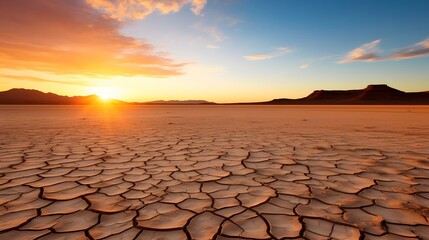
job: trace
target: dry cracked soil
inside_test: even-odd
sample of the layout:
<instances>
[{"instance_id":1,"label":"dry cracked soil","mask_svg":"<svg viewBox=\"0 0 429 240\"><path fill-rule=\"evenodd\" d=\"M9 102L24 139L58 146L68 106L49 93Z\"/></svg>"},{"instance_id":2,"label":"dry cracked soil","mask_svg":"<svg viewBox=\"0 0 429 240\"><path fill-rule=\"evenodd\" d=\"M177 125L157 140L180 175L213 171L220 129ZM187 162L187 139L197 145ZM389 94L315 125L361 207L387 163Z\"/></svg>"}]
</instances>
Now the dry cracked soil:
<instances>
[{"instance_id":1,"label":"dry cracked soil","mask_svg":"<svg viewBox=\"0 0 429 240\"><path fill-rule=\"evenodd\" d=\"M0 239L167 239L429 239L429 107L399 106L122 106L0 106Z\"/></svg>"}]
</instances>

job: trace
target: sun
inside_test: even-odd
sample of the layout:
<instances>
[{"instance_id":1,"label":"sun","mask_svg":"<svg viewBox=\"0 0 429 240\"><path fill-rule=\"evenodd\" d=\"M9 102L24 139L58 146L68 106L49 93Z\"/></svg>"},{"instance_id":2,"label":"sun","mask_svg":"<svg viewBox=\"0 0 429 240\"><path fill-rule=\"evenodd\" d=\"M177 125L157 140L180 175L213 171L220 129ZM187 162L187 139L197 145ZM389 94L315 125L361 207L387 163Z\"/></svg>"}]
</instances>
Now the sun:
<instances>
[{"instance_id":1,"label":"sun","mask_svg":"<svg viewBox=\"0 0 429 240\"><path fill-rule=\"evenodd\" d=\"M114 88L108 87L97 87L93 89L94 94L95 94L101 98L102 100L106 101L117 97L118 95L118 90Z\"/></svg>"}]
</instances>

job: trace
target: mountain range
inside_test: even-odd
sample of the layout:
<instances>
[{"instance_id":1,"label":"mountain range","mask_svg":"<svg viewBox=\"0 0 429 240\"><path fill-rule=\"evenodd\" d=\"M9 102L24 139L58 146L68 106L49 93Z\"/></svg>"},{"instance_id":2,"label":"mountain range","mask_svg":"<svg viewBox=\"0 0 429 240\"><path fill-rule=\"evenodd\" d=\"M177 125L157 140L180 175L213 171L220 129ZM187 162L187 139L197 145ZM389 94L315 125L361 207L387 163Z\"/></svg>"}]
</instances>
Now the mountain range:
<instances>
[{"instance_id":1,"label":"mountain range","mask_svg":"<svg viewBox=\"0 0 429 240\"><path fill-rule=\"evenodd\" d=\"M258 104L329 104L333 105L337 104L342 105L373 105L371 104L379 105L412 104L410 105L429 104L429 91L421 92L404 92L390 87L385 84L372 84L363 89L353 90L317 90L304 98L296 99L288 99L286 98L276 99L266 102L262 102Z\"/></svg>"},{"instance_id":2,"label":"mountain range","mask_svg":"<svg viewBox=\"0 0 429 240\"><path fill-rule=\"evenodd\" d=\"M0 92L0 104L4 104L37 105L37 104L44 105L80 105L103 104L107 102L110 104L131 104L136 105L140 104L151 105L171 105L188 104L192 105L203 104L215 104L215 103L202 100L172 100L166 101L162 100L158 101L142 102L126 102L114 99L103 100L102 98L96 95L80 96L72 96L74 97L64 96L52 93L45 93L37 90L29 89L19 89L15 88L6 91Z\"/></svg>"},{"instance_id":3,"label":"mountain range","mask_svg":"<svg viewBox=\"0 0 429 240\"><path fill-rule=\"evenodd\" d=\"M232 104L253 104L276 105L345 105L400 105L404 104L417 105L429 105L429 91L421 92L404 92L390 87L384 84L369 85L365 89L352 90L317 90L305 97L297 99L282 98L264 102L236 103ZM71 97L58 95L53 93L45 93L37 90L23 89L11 89L6 91L0 92L0 104L35 104L58 105L78 105L101 104L107 102L96 95L82 96L75 96ZM197 105L216 104L216 103L203 100L170 100L166 101L162 100L147 102L133 102L131 103L113 99L109 99L109 104L158 105Z\"/></svg>"},{"instance_id":4,"label":"mountain range","mask_svg":"<svg viewBox=\"0 0 429 240\"><path fill-rule=\"evenodd\" d=\"M20 104L25 105L25 104L56 105L83 105L96 104L100 104L104 101L100 97L96 95L80 96L75 96L71 97L67 96L63 96L52 93L45 93L37 90L23 89L11 89L6 91L0 92L0 104ZM126 103L121 101L117 100L112 100L112 103Z\"/></svg>"}]
</instances>

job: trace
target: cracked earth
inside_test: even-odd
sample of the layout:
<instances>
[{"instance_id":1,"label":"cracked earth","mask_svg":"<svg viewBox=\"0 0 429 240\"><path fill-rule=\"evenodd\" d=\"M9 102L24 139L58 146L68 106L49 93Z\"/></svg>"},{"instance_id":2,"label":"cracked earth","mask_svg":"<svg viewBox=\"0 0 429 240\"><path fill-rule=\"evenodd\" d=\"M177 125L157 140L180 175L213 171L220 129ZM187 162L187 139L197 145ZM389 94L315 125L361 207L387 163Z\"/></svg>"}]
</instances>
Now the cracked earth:
<instances>
[{"instance_id":1,"label":"cracked earth","mask_svg":"<svg viewBox=\"0 0 429 240\"><path fill-rule=\"evenodd\" d=\"M0 106L0 239L269 239L429 239L429 107L263 106L147 106L101 108L76 106Z\"/></svg>"}]
</instances>

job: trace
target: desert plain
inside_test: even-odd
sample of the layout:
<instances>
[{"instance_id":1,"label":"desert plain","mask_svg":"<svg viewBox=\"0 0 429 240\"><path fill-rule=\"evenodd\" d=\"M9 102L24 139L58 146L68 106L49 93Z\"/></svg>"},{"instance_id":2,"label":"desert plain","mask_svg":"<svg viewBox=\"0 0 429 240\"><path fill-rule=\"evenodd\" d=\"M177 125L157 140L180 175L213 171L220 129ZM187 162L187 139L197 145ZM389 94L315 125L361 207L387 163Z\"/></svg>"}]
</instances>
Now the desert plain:
<instances>
[{"instance_id":1,"label":"desert plain","mask_svg":"<svg viewBox=\"0 0 429 240\"><path fill-rule=\"evenodd\" d=\"M429 239L429 106L423 106L144 106L107 106L0 106L0 239L233 239Z\"/></svg>"}]
</instances>

